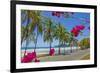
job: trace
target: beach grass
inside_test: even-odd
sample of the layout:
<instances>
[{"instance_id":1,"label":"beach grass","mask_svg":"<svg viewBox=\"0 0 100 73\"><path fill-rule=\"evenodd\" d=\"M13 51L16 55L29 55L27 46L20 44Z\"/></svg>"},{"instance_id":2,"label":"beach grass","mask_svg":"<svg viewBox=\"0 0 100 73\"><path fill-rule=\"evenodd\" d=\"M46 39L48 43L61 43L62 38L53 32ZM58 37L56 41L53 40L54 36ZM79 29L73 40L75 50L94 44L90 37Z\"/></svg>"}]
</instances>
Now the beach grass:
<instances>
[{"instance_id":1,"label":"beach grass","mask_svg":"<svg viewBox=\"0 0 100 73\"><path fill-rule=\"evenodd\" d=\"M49 56L49 54L41 54L37 56L38 58L43 57Z\"/></svg>"},{"instance_id":2,"label":"beach grass","mask_svg":"<svg viewBox=\"0 0 100 73\"><path fill-rule=\"evenodd\" d=\"M81 60L89 60L90 58L90 54L87 55L81 58Z\"/></svg>"}]
</instances>

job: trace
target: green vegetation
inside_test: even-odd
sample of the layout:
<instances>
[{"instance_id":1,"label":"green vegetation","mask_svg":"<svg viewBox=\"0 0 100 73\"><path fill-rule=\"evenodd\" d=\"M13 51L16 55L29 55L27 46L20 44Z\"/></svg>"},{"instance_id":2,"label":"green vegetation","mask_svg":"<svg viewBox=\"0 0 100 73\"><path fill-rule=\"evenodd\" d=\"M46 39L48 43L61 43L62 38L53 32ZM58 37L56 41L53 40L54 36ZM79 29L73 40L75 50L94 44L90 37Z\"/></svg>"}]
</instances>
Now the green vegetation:
<instances>
[{"instance_id":1,"label":"green vegetation","mask_svg":"<svg viewBox=\"0 0 100 73\"><path fill-rule=\"evenodd\" d=\"M60 24L56 25L55 32L55 36L54 36L56 40L59 40L59 49L58 53L60 54L60 46L61 44L65 45L68 41L68 33L64 27L65 26L63 26L59 23Z\"/></svg>"},{"instance_id":2,"label":"green vegetation","mask_svg":"<svg viewBox=\"0 0 100 73\"><path fill-rule=\"evenodd\" d=\"M79 45L81 49L85 49L90 48L90 38L85 38L81 40L79 44Z\"/></svg>"},{"instance_id":3,"label":"green vegetation","mask_svg":"<svg viewBox=\"0 0 100 73\"><path fill-rule=\"evenodd\" d=\"M54 27L53 23L51 19L48 19L45 26L44 27L45 31L44 29L44 42L49 42L50 46L50 50L51 49L53 40L54 34L53 30L54 31L53 27L54 29Z\"/></svg>"},{"instance_id":4,"label":"green vegetation","mask_svg":"<svg viewBox=\"0 0 100 73\"><path fill-rule=\"evenodd\" d=\"M23 41L26 41L26 47L24 55L24 57L27 49L27 45L28 45L30 40L33 40L35 44L35 48L34 51L35 51L37 43L37 41L39 33L42 33L42 27L40 23L41 23L41 21L40 12L38 11L26 10L22 10L22 13L20 13L24 16L22 17L21 18L21 23L25 22L26 20L27 22L26 26L21 25L21 35L22 33L21 38L22 39L21 42L22 45ZM32 32L36 29L37 29L37 33ZM31 18L32 22L30 24L30 20ZM36 34L36 38L35 36Z\"/></svg>"},{"instance_id":5,"label":"green vegetation","mask_svg":"<svg viewBox=\"0 0 100 73\"><path fill-rule=\"evenodd\" d=\"M87 55L80 59L82 60L86 60L90 59L90 54Z\"/></svg>"}]
</instances>

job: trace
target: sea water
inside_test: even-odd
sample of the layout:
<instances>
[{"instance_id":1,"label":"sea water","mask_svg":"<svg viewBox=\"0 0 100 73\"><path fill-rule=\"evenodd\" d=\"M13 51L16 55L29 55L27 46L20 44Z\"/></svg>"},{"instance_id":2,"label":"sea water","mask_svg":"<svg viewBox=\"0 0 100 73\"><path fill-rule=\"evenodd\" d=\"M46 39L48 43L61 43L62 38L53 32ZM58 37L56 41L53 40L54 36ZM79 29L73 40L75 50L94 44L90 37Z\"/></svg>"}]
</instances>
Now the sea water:
<instances>
[{"instance_id":1,"label":"sea water","mask_svg":"<svg viewBox=\"0 0 100 73\"><path fill-rule=\"evenodd\" d=\"M70 50L74 51L79 49L79 47L71 47L73 48L69 47L64 47L66 48L62 47L60 49L61 54L62 52L63 54L65 50L65 53L72 51ZM50 50L50 48L46 48L48 47L44 48L37 48L36 51L37 54L48 54ZM26 52L30 53L28 52L34 52L34 48L30 47L32 48L28 48L26 51ZM54 48L55 50L55 54L58 54L59 52L59 48ZM25 48L22 48L21 50L22 54L25 52Z\"/></svg>"}]
</instances>

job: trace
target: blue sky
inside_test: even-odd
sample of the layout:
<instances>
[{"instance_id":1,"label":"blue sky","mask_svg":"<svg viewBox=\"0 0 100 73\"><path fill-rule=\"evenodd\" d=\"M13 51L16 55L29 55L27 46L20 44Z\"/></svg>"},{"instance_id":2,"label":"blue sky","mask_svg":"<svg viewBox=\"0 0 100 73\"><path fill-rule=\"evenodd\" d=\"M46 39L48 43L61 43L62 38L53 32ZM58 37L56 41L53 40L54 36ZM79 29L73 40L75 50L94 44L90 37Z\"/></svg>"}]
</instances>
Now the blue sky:
<instances>
[{"instance_id":1,"label":"blue sky","mask_svg":"<svg viewBox=\"0 0 100 73\"><path fill-rule=\"evenodd\" d=\"M70 32L73 27L77 25L83 24L85 27L85 29L83 31L83 35L79 35L79 36L75 38L79 40L79 41L85 37L89 37L90 33L88 29L88 26L91 24L89 22L87 23L86 21L90 21L90 13L85 13L79 12L81 13L77 12L74 12L73 17L68 18L62 17L64 16L59 17L53 16L52 15L51 11L42 11L41 14L43 16L51 18L53 22L54 21L56 23L60 22L66 29L66 30ZM39 35L37 45L37 47L49 47L49 43L47 42L44 43L43 38L43 36ZM58 40L53 40L52 46L58 45ZM32 42L30 42L28 46L30 47L34 47L34 43ZM22 46L26 47L25 46L25 41Z\"/></svg>"}]
</instances>

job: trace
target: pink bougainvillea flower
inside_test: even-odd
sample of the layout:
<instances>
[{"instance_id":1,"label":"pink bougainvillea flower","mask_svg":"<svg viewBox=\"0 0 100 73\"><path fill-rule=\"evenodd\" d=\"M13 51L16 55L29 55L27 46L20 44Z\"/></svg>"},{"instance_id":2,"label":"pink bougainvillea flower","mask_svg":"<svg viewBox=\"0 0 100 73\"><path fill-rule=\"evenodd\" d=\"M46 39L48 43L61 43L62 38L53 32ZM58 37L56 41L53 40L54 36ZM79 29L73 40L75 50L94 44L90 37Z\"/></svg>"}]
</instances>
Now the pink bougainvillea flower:
<instances>
[{"instance_id":1,"label":"pink bougainvillea flower","mask_svg":"<svg viewBox=\"0 0 100 73\"><path fill-rule=\"evenodd\" d=\"M21 62L24 63L32 62L35 58L36 60L36 52L31 52L33 53L28 53L27 55L22 58Z\"/></svg>"},{"instance_id":2,"label":"pink bougainvillea flower","mask_svg":"<svg viewBox=\"0 0 100 73\"><path fill-rule=\"evenodd\" d=\"M85 26L84 25L80 25L80 30L84 30Z\"/></svg>"},{"instance_id":3,"label":"pink bougainvillea flower","mask_svg":"<svg viewBox=\"0 0 100 73\"><path fill-rule=\"evenodd\" d=\"M36 58L34 62L39 62L41 61Z\"/></svg>"},{"instance_id":4,"label":"pink bougainvillea flower","mask_svg":"<svg viewBox=\"0 0 100 73\"><path fill-rule=\"evenodd\" d=\"M26 57L23 57L21 62L24 63L32 62L32 58L29 58L28 56L24 56Z\"/></svg>"},{"instance_id":5,"label":"pink bougainvillea flower","mask_svg":"<svg viewBox=\"0 0 100 73\"><path fill-rule=\"evenodd\" d=\"M78 25L74 27L71 31L71 32L76 38L79 34L85 27L84 25L83 25Z\"/></svg>"},{"instance_id":6,"label":"pink bougainvillea flower","mask_svg":"<svg viewBox=\"0 0 100 73\"><path fill-rule=\"evenodd\" d=\"M29 62L28 59L27 55L26 57L25 55L21 60L22 63L26 63Z\"/></svg>"},{"instance_id":7,"label":"pink bougainvillea flower","mask_svg":"<svg viewBox=\"0 0 100 73\"><path fill-rule=\"evenodd\" d=\"M73 34L75 35L73 36L77 37L79 34L79 32L77 32Z\"/></svg>"},{"instance_id":8,"label":"pink bougainvillea flower","mask_svg":"<svg viewBox=\"0 0 100 73\"><path fill-rule=\"evenodd\" d=\"M52 12L52 16L56 16L59 17L64 14L64 12L54 11Z\"/></svg>"},{"instance_id":9,"label":"pink bougainvillea flower","mask_svg":"<svg viewBox=\"0 0 100 73\"><path fill-rule=\"evenodd\" d=\"M77 37L79 33L77 30L73 30L72 35L73 33L73 36Z\"/></svg>"},{"instance_id":10,"label":"pink bougainvillea flower","mask_svg":"<svg viewBox=\"0 0 100 73\"><path fill-rule=\"evenodd\" d=\"M60 12L56 12L56 16L60 17Z\"/></svg>"},{"instance_id":11,"label":"pink bougainvillea flower","mask_svg":"<svg viewBox=\"0 0 100 73\"><path fill-rule=\"evenodd\" d=\"M74 27L71 32L71 34L72 32L74 36L77 37L80 31L80 29L75 27Z\"/></svg>"},{"instance_id":12,"label":"pink bougainvillea flower","mask_svg":"<svg viewBox=\"0 0 100 73\"><path fill-rule=\"evenodd\" d=\"M86 27L83 25L77 25L76 28L80 30L82 30Z\"/></svg>"},{"instance_id":13,"label":"pink bougainvillea flower","mask_svg":"<svg viewBox=\"0 0 100 73\"><path fill-rule=\"evenodd\" d=\"M75 32L80 32L81 31L79 27L77 27L73 28L77 31Z\"/></svg>"},{"instance_id":14,"label":"pink bougainvillea flower","mask_svg":"<svg viewBox=\"0 0 100 73\"><path fill-rule=\"evenodd\" d=\"M80 33L81 27L81 26L77 25L77 26L73 28L76 28Z\"/></svg>"},{"instance_id":15,"label":"pink bougainvillea flower","mask_svg":"<svg viewBox=\"0 0 100 73\"><path fill-rule=\"evenodd\" d=\"M52 56L56 53L55 52L54 48L51 48L49 52L49 55Z\"/></svg>"}]
</instances>

